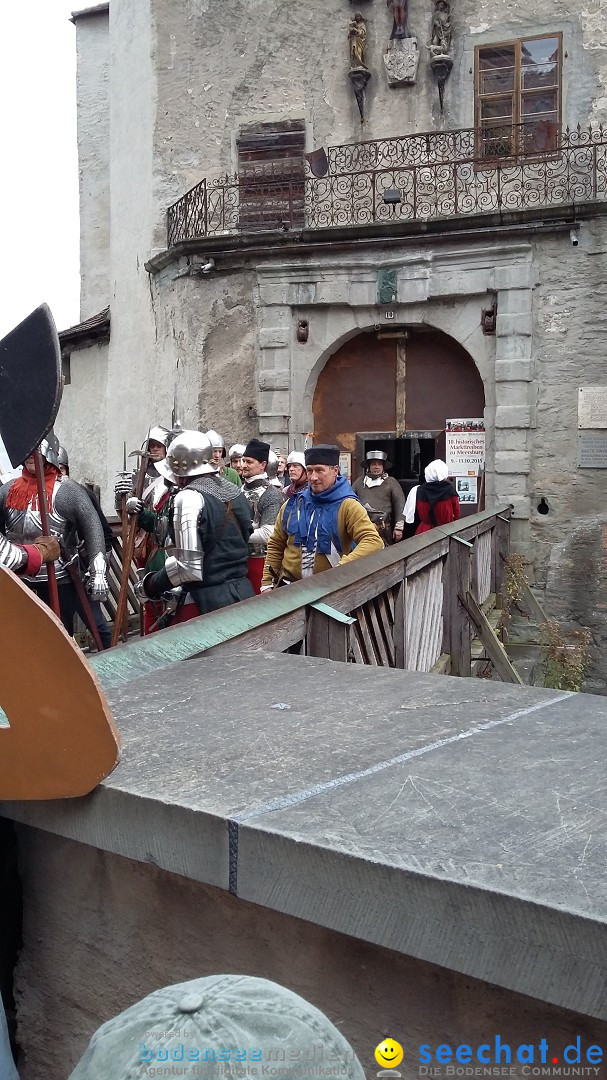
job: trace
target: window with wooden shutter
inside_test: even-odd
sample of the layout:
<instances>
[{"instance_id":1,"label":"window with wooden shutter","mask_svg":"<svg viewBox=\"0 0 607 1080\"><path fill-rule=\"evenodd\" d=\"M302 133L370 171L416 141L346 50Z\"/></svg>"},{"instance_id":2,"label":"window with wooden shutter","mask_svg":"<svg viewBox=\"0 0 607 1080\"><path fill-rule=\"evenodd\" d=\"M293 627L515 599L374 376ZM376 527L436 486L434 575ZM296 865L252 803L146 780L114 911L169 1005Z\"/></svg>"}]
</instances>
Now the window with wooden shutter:
<instances>
[{"instance_id":1,"label":"window with wooden shutter","mask_svg":"<svg viewBox=\"0 0 607 1080\"><path fill-rule=\"evenodd\" d=\"M304 180L305 120L288 120L283 122L251 124L242 127L238 136L239 224L241 231L257 231L299 227L304 226Z\"/></svg>"},{"instance_id":2,"label":"window with wooden shutter","mask_svg":"<svg viewBox=\"0 0 607 1080\"><path fill-rule=\"evenodd\" d=\"M556 35L531 38L485 47L478 47L476 51L476 125L479 143L479 156L483 158L507 158L549 151L557 148L561 117L562 36Z\"/></svg>"}]
</instances>

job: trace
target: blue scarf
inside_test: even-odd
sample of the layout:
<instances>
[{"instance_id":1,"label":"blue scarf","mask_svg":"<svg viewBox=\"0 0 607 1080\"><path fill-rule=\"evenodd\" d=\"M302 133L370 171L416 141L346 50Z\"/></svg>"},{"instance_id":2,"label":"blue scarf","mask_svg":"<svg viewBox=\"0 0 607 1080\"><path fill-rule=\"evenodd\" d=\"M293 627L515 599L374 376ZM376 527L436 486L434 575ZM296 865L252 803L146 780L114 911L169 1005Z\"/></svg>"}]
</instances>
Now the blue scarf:
<instances>
[{"instance_id":1,"label":"blue scarf","mask_svg":"<svg viewBox=\"0 0 607 1080\"><path fill-rule=\"evenodd\" d=\"M342 555L342 548L337 526L338 511L344 499L349 498L360 501L351 487L346 477L338 476L333 486L325 492L314 494L309 487L301 494L292 496L285 505L283 516L283 525L286 531L293 536L295 545L325 555L330 554L332 542L338 552Z\"/></svg>"}]
</instances>

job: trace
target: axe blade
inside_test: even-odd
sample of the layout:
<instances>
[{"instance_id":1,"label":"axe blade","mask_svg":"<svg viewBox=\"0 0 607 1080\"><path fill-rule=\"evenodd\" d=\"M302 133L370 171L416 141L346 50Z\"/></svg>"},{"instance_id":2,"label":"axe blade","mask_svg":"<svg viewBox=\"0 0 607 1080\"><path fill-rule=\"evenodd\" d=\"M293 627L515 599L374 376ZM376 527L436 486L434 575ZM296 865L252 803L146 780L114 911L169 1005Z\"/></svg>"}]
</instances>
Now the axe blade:
<instances>
[{"instance_id":1,"label":"axe blade","mask_svg":"<svg viewBox=\"0 0 607 1080\"><path fill-rule=\"evenodd\" d=\"M0 341L0 437L12 466L17 467L35 450L53 426L60 404L62 392L61 353L57 330L48 305L44 304L37 308Z\"/></svg>"}]
</instances>

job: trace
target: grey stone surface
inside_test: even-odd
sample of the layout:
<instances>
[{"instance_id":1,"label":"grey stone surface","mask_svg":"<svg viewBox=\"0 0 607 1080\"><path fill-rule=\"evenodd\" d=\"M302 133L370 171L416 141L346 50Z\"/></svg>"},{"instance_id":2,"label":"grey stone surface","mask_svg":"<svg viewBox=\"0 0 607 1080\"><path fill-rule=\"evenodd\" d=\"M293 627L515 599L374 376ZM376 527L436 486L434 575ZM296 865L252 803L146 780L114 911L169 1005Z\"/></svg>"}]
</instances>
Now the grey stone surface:
<instances>
[{"instance_id":1,"label":"grey stone surface","mask_svg":"<svg viewBox=\"0 0 607 1080\"><path fill-rule=\"evenodd\" d=\"M6 805L3 812L20 822L232 890L242 898L579 1012L606 1018L607 960L604 803L601 792L607 726L602 699L477 681L415 675L273 654L234 655L190 661L110 693L111 705L125 741L124 760L91 797L72 803Z\"/></svg>"}]
</instances>

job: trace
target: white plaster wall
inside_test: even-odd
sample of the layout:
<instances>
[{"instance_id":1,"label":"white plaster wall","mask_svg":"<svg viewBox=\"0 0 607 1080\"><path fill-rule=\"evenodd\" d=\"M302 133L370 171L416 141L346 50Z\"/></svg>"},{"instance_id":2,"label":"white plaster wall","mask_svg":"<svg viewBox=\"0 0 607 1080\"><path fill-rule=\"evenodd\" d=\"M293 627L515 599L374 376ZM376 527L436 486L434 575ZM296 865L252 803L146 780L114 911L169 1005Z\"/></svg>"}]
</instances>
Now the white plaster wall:
<instances>
[{"instance_id":1,"label":"white plaster wall","mask_svg":"<svg viewBox=\"0 0 607 1080\"><path fill-rule=\"evenodd\" d=\"M81 284L80 311L81 319L85 320L108 306L110 299L110 183L109 48L109 18L107 13L97 13L76 20L77 64L77 115L80 213L80 262Z\"/></svg>"},{"instance_id":2,"label":"white plaster wall","mask_svg":"<svg viewBox=\"0 0 607 1080\"><path fill-rule=\"evenodd\" d=\"M105 463L105 453L108 400L107 374L108 368L108 344L92 346L72 352L70 362L70 383L65 386L55 428L58 438L68 451L70 462L70 474L74 480L91 479L102 487L102 502L106 512L114 514L113 499L108 491L103 489L106 474Z\"/></svg>"},{"instance_id":3,"label":"white plaster wall","mask_svg":"<svg viewBox=\"0 0 607 1080\"><path fill-rule=\"evenodd\" d=\"M116 471L122 467L122 447L125 439L130 450L140 446L151 424L170 418L169 391L157 401L156 361L165 347L165 341L157 341L151 306L150 279L143 265L149 254L156 210L153 195L152 134L157 103L156 80L152 65L150 0L115 0L110 7L110 115L111 137L110 190L111 235L111 337L108 365L108 406L105 491L111 486Z\"/></svg>"}]
</instances>

